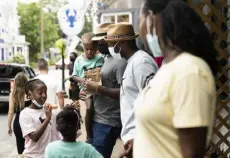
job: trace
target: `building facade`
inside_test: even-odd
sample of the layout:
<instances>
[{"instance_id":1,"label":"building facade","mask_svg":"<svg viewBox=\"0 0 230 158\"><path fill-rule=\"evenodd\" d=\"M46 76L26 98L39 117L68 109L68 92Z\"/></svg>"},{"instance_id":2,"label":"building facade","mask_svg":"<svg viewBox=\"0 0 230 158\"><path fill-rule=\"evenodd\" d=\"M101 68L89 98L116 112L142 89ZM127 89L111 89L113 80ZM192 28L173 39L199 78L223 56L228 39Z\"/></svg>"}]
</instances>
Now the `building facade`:
<instances>
[{"instance_id":1,"label":"building facade","mask_svg":"<svg viewBox=\"0 0 230 158\"><path fill-rule=\"evenodd\" d=\"M17 0L7 1L2 0L0 4L0 61L7 61L11 60L14 56L19 55L23 55L25 58L26 64L29 64L29 43L25 41L25 36L19 34L19 18L17 14Z\"/></svg>"}]
</instances>

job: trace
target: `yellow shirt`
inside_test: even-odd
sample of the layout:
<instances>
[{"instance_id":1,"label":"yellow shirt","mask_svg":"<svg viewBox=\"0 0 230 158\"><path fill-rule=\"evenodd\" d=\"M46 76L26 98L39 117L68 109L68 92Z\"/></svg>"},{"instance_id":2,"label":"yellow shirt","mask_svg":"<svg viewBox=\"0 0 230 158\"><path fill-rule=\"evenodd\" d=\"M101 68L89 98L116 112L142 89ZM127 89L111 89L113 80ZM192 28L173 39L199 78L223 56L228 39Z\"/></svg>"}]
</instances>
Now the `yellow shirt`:
<instances>
[{"instance_id":1,"label":"yellow shirt","mask_svg":"<svg viewBox=\"0 0 230 158\"><path fill-rule=\"evenodd\" d=\"M164 64L149 84L143 91L138 98L135 104L136 128L136 135L134 143L134 158L181 158L182 156L176 129L181 128L208 127L207 142L207 146L211 139L214 114L216 99L215 81L210 69L204 60L187 53L183 53L169 63Z\"/></svg>"}]
</instances>

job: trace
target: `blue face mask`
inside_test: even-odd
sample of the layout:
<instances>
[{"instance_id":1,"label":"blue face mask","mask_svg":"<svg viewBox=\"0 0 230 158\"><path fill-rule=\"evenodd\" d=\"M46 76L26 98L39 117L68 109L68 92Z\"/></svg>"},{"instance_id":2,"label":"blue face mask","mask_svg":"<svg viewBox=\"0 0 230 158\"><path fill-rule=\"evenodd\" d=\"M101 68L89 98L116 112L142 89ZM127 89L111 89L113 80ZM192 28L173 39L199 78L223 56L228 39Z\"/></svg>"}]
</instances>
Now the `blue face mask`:
<instances>
[{"instance_id":1,"label":"blue face mask","mask_svg":"<svg viewBox=\"0 0 230 158\"><path fill-rule=\"evenodd\" d=\"M32 103L37 107L40 109L44 106L40 104L34 99L34 98L31 93L32 101Z\"/></svg>"},{"instance_id":2,"label":"blue face mask","mask_svg":"<svg viewBox=\"0 0 230 158\"><path fill-rule=\"evenodd\" d=\"M158 39L158 37L156 34L155 26L153 30L153 36L150 32L150 16L148 16L147 19L147 31L146 38L149 48L152 53L154 57L162 57L163 55L162 51L161 51ZM155 22L154 23L155 25Z\"/></svg>"}]
</instances>

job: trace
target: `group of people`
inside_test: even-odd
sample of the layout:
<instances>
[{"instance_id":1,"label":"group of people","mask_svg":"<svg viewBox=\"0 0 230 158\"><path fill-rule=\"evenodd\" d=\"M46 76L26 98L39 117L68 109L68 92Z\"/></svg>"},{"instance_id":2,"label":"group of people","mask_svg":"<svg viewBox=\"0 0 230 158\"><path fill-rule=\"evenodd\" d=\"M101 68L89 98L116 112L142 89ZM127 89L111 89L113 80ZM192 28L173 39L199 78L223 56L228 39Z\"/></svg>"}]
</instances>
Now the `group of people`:
<instances>
[{"instance_id":1,"label":"group of people","mask_svg":"<svg viewBox=\"0 0 230 158\"><path fill-rule=\"evenodd\" d=\"M94 34L90 33L84 34L82 38L84 53L75 59L71 79L71 85L77 86L77 92L72 91L75 101L84 98L86 105L85 123L87 136L87 142L80 142L76 141L80 129L81 117L74 105L64 105L57 87L55 91L59 99L60 109L52 109L52 101L46 98L50 96L48 80L54 83L54 79L49 80L44 77L28 80L24 74L18 74L15 79L15 83L9 113L9 133L12 133L11 125L13 112L17 112L14 123L14 129L17 140L18 152L23 154L25 158L56 158L63 157L74 158L81 157L110 158L117 139L121 139L124 145L124 151L119 154L121 158L127 157L144 158L154 157L159 158L202 158L209 146L212 136L214 112L216 101L215 82L214 77L218 71L218 64L216 58L216 53L210 33L201 19L190 6L181 0L144 0L140 13L140 36L144 43L146 51L138 49L135 40L139 35L129 23L110 23L100 24L95 30ZM85 72L100 67L101 83L85 78ZM42 70L48 70L46 64L41 64Z\"/></svg>"}]
</instances>

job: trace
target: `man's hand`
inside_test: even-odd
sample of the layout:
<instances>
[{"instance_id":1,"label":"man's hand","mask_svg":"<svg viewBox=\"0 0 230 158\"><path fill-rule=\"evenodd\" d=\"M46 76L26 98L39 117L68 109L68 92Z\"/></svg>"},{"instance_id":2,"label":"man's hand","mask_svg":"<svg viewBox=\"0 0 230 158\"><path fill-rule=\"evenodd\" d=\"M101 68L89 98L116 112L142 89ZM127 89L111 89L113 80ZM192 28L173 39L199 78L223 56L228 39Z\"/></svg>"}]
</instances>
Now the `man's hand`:
<instances>
[{"instance_id":1,"label":"man's hand","mask_svg":"<svg viewBox=\"0 0 230 158\"><path fill-rule=\"evenodd\" d=\"M134 140L132 139L128 141L124 146L125 151L118 157L120 158L132 158L133 156L133 144Z\"/></svg>"},{"instance_id":2,"label":"man's hand","mask_svg":"<svg viewBox=\"0 0 230 158\"><path fill-rule=\"evenodd\" d=\"M85 91L86 91L92 94L97 94L98 92L97 93L99 85L99 84L93 81L86 80L83 84Z\"/></svg>"}]
</instances>

